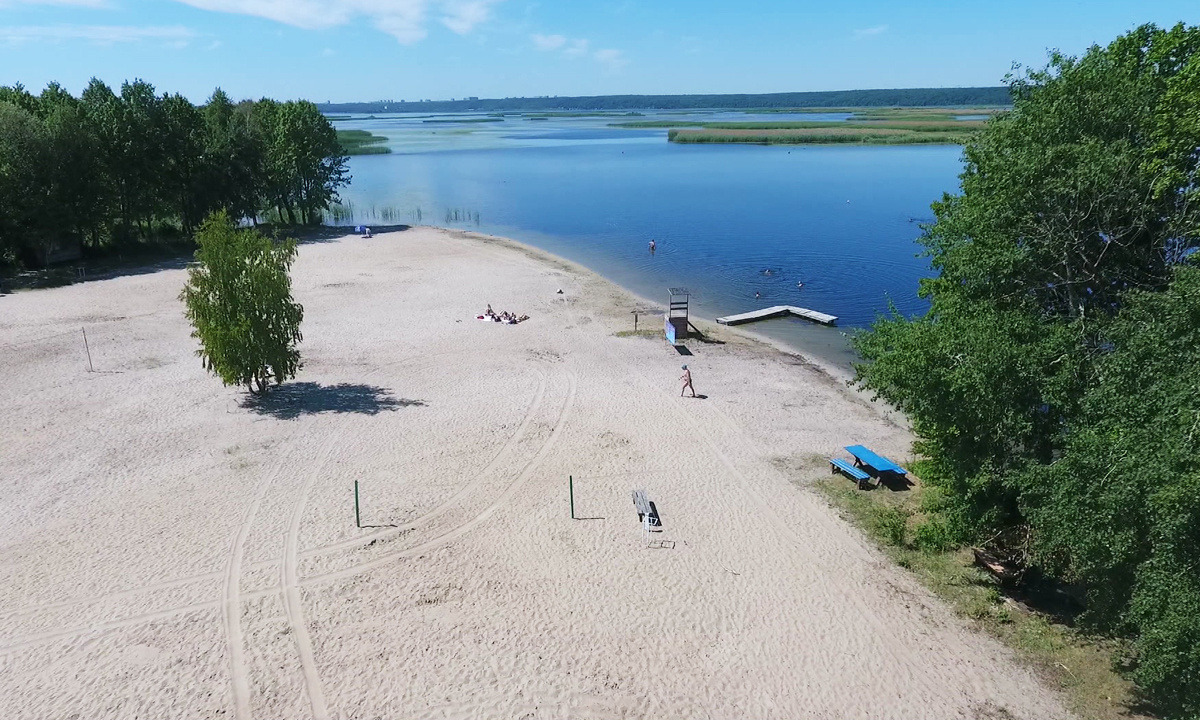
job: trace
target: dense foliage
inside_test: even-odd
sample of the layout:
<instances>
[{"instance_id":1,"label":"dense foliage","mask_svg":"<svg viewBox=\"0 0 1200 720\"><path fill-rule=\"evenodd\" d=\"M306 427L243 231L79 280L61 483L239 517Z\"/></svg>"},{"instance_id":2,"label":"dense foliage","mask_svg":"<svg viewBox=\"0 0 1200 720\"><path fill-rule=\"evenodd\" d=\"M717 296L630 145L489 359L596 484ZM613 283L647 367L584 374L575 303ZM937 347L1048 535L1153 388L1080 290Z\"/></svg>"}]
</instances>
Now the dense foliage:
<instances>
[{"instance_id":1,"label":"dense foliage","mask_svg":"<svg viewBox=\"0 0 1200 720\"><path fill-rule=\"evenodd\" d=\"M1167 31L1147 25L1075 59L1054 54L1047 68L1011 80L1014 110L996 118L966 146L962 192L934 204L936 220L923 239L938 275L921 283L932 309L922 318L885 317L856 341L865 360L857 380L908 413L919 440L917 449L931 459L934 504L926 535L983 544L1083 589L1087 609L1081 619L1094 628L1131 637L1136 653L1133 678L1160 707L1177 718L1200 715L1200 391L1195 370L1200 351L1200 270L1192 253L1200 244L1200 29L1180 26Z\"/></svg>"},{"instance_id":2,"label":"dense foliage","mask_svg":"<svg viewBox=\"0 0 1200 720\"><path fill-rule=\"evenodd\" d=\"M340 187L348 183L345 157L332 126L313 104L306 102L245 101L236 105L219 89L199 108L180 95L156 95L154 87L142 81L122 84L119 95L96 79L76 98L54 83L36 97L20 86L0 87L0 266L40 264L54 247L76 242L92 248L126 246L153 236L190 233L211 211L224 210L234 219L255 219L268 213L287 223L316 223Z\"/></svg>"},{"instance_id":3,"label":"dense foliage","mask_svg":"<svg viewBox=\"0 0 1200 720\"><path fill-rule=\"evenodd\" d=\"M319 106L324 112L341 113L508 111L570 110L684 109L706 109L881 107L1007 106L1010 101L1008 88L1001 87L860 90L758 94L681 95L631 95L517 98L406 102L380 101L352 103L327 103Z\"/></svg>"},{"instance_id":4,"label":"dense foliage","mask_svg":"<svg viewBox=\"0 0 1200 720\"><path fill-rule=\"evenodd\" d=\"M187 283L180 296L186 307L186 314L194 328L192 336L201 342L201 349L197 352L206 368L218 376L227 385L246 385L253 393L266 393L271 382L280 383L295 376L300 366L300 357L295 345L302 339L300 328L304 309L292 300L289 270L297 252L295 239L276 243L253 228L237 228L226 213L220 211L206 220L196 234L196 263L189 270Z\"/></svg>"}]
</instances>

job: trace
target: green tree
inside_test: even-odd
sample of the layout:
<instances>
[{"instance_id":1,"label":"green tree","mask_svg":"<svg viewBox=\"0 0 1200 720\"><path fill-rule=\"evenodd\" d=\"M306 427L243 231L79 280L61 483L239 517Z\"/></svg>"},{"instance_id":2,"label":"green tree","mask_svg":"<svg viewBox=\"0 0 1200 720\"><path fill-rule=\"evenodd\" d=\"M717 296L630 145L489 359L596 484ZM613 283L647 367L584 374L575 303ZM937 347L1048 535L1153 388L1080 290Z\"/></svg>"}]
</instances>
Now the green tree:
<instances>
[{"instance_id":1,"label":"green tree","mask_svg":"<svg viewBox=\"0 0 1200 720\"><path fill-rule=\"evenodd\" d=\"M244 385L257 394L266 393L272 381L278 384L295 376L300 366L300 356L296 346L302 339L300 328L304 309L292 300L289 270L297 251L294 239L276 243L254 229L238 229L225 212L209 216L197 233L196 265L190 269L187 283L180 296L194 329L192 336L200 341L201 347L197 352L206 368L218 376L227 385Z\"/></svg>"},{"instance_id":2,"label":"green tree","mask_svg":"<svg viewBox=\"0 0 1200 720\"><path fill-rule=\"evenodd\" d=\"M1134 637L1140 650L1137 678L1156 701L1176 713L1200 713L1195 608L1200 605L1195 546L1179 539L1180 531L1197 538L1195 472L1182 458L1196 451L1195 382L1175 375L1195 365L1198 316L1182 298L1196 286L1186 260L1200 244L1200 153L1200 29L1180 25L1168 30L1145 25L1076 59L1053 53L1048 68L1011 79L1014 109L997 117L965 148L962 192L934 204L935 221L922 238L938 276L922 281L920 292L932 305L923 318L884 317L855 341L866 362L858 367L857 381L906 412L918 437L917 449L932 461L926 481L938 487L940 521L959 542L1001 537L1017 546L1005 548L1086 589L1088 625Z\"/></svg>"},{"instance_id":3,"label":"green tree","mask_svg":"<svg viewBox=\"0 0 1200 720\"><path fill-rule=\"evenodd\" d=\"M224 92L217 88L203 108L204 122L205 192L213 209L224 209L235 219L255 218L259 212L263 190L263 151L261 141L251 129L249 109L236 106Z\"/></svg>"},{"instance_id":4,"label":"green tree","mask_svg":"<svg viewBox=\"0 0 1200 720\"><path fill-rule=\"evenodd\" d=\"M108 169L117 182L123 234L126 239L132 238L134 224L143 239L149 234L153 220L163 207L162 191L166 173L165 121L163 115L163 101L155 93L155 88L143 80L123 83L118 101L119 122L116 127L114 165Z\"/></svg>"},{"instance_id":5,"label":"green tree","mask_svg":"<svg viewBox=\"0 0 1200 720\"><path fill-rule=\"evenodd\" d=\"M163 97L161 109L163 156L162 180L160 185L161 205L167 215L178 219L184 232L189 233L212 211L220 208L206 183L205 130L203 113L182 96L177 94Z\"/></svg>"},{"instance_id":6,"label":"green tree","mask_svg":"<svg viewBox=\"0 0 1200 720\"><path fill-rule=\"evenodd\" d=\"M101 239L100 226L105 198L98 145L80 101L69 94L56 83L51 83L39 97L39 103L49 137L50 149L47 169L52 187L50 204L54 209L53 215L58 234L73 236L85 241L90 240L92 245L98 245Z\"/></svg>"},{"instance_id":7,"label":"green tree","mask_svg":"<svg viewBox=\"0 0 1200 720\"><path fill-rule=\"evenodd\" d=\"M1059 462L1037 468L1026 484L1026 505L1042 562L1068 580L1085 582L1089 589L1088 615L1097 624L1133 632L1139 659L1134 678L1165 709L1185 718L1200 715L1200 388L1192 359L1200 356L1200 267L1181 267L1174 270L1169 288L1161 292L1138 291L1124 296L1122 309L1105 334L1112 348L1096 362L1096 383L1087 392Z\"/></svg>"},{"instance_id":8,"label":"green tree","mask_svg":"<svg viewBox=\"0 0 1200 720\"><path fill-rule=\"evenodd\" d=\"M280 130L289 153L287 162L291 176L292 194L299 209L303 223L307 225L320 223L321 212L338 199L337 190L349 182L346 157L332 125L310 101L287 102L280 116Z\"/></svg>"},{"instance_id":9,"label":"green tree","mask_svg":"<svg viewBox=\"0 0 1200 720\"><path fill-rule=\"evenodd\" d=\"M261 139L264 152L264 209L275 209L281 221L291 224L312 224L320 221L321 211L337 200L337 190L350 182L346 165L347 161L332 126L313 104L308 102L279 103L265 99L255 103L251 114L255 131Z\"/></svg>"},{"instance_id":10,"label":"green tree","mask_svg":"<svg viewBox=\"0 0 1200 720\"><path fill-rule=\"evenodd\" d=\"M30 112L9 102L0 102L0 266L15 266L37 262L39 253L53 237L48 205L52 191L46 175L46 167L50 152L50 139L43 124Z\"/></svg>"}]
</instances>

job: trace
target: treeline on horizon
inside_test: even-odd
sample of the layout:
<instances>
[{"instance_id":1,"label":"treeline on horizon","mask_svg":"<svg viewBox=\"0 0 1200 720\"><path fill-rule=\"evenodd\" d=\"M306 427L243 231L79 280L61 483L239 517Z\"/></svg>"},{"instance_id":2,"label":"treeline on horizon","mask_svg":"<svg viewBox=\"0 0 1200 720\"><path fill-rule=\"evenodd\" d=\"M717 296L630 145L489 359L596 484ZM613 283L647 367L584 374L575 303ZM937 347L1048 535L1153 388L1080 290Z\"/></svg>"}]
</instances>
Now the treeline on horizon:
<instances>
[{"instance_id":1,"label":"treeline on horizon","mask_svg":"<svg viewBox=\"0 0 1200 720\"><path fill-rule=\"evenodd\" d=\"M1167 31L1148 24L1078 58L1053 53L1048 67L1012 78L1013 109L991 119L965 146L961 193L933 204L935 219L921 239L936 275L922 281L920 293L932 307L919 319L892 314L853 340L866 361L858 367L857 383L905 412L918 439L923 503L914 517L900 519L899 544L911 519L915 547L939 551L972 544L1040 587L1055 587L1055 598L1075 597L1070 624L1116 639L1112 663L1141 690L1128 707L1140 715L1146 699L1153 717L1200 719L1200 316L1200 27L1178 25Z\"/></svg>"},{"instance_id":2,"label":"treeline on horizon","mask_svg":"<svg viewBox=\"0 0 1200 720\"><path fill-rule=\"evenodd\" d=\"M404 102L381 101L317 104L322 111L328 113L514 111L617 110L645 109L676 110L721 108L734 109L756 109L855 107L961 107L1006 106L1012 103L1008 87L882 89L761 94L651 95L629 95L519 98Z\"/></svg>"},{"instance_id":3,"label":"treeline on horizon","mask_svg":"<svg viewBox=\"0 0 1200 720\"><path fill-rule=\"evenodd\" d=\"M223 211L238 221L266 218L292 225L318 223L340 188L349 182L345 156L332 125L313 103L302 101L247 100L235 103L220 88L200 107L178 94L157 94L153 86L140 80L122 83L119 94L95 78L77 98L54 82L36 96L21 86L0 87L0 270L43 265L64 248L78 248L89 252L131 249L150 239L186 238L211 212Z\"/></svg>"}]
</instances>

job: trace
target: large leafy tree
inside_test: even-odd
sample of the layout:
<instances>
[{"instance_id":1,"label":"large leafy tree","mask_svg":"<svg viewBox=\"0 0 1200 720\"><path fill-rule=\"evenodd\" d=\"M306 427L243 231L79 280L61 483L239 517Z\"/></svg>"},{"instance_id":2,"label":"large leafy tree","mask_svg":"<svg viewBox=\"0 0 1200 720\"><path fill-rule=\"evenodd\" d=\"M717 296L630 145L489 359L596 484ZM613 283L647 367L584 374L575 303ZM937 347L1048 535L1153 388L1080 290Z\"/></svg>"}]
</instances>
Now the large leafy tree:
<instances>
[{"instance_id":1,"label":"large leafy tree","mask_svg":"<svg viewBox=\"0 0 1200 720\"><path fill-rule=\"evenodd\" d=\"M280 383L295 376L300 366L300 356L296 346L302 339L300 328L304 309L292 299L289 268L296 255L296 241L288 240L277 243L253 229L238 228L224 212L209 216L197 233L196 264L189 270L188 281L180 296L186 307L186 314L194 328L193 337L200 341L201 347L197 352L206 368L218 376L227 385L245 385L254 393L266 393L272 382Z\"/></svg>"},{"instance_id":2,"label":"large leafy tree","mask_svg":"<svg viewBox=\"0 0 1200 720\"><path fill-rule=\"evenodd\" d=\"M100 242L100 225L105 194L96 139L81 103L56 83L51 83L39 97L40 113L49 136L50 147L48 163L44 169L44 180L51 188L51 204L58 233L68 235L97 244Z\"/></svg>"},{"instance_id":3,"label":"large leafy tree","mask_svg":"<svg viewBox=\"0 0 1200 720\"><path fill-rule=\"evenodd\" d=\"M275 209L279 218L290 224L312 224L320 221L320 211L337 199L337 190L350 182L345 157L332 126L313 103L299 101L280 103L264 99L255 103L251 113L252 124L256 133L262 138L266 182L264 186L264 207Z\"/></svg>"},{"instance_id":4,"label":"large leafy tree","mask_svg":"<svg viewBox=\"0 0 1200 720\"><path fill-rule=\"evenodd\" d=\"M1136 636L1141 652L1138 679L1165 706L1179 712L1200 712L1200 660L1193 647L1196 626L1153 622L1159 615L1181 623L1200 601L1196 583L1168 581L1174 572L1197 575L1195 548L1177 540L1177 532L1195 532L1198 502L1182 460L1197 438L1179 430L1182 408L1195 408L1196 394L1171 372L1194 365L1196 313L1176 307L1195 283L1187 259L1200 244L1200 177L1200 29L1179 26L1166 30L1147 25L1076 58L1053 54L1047 68L1012 79L1013 110L994 119L966 148L961 193L934 204L935 219L923 239L937 276L921 283L932 308L921 318L886 317L856 341L866 362L858 368L858 381L904 410L912 420L920 451L930 457L937 521L964 542L1003 538L1007 551L1086 588L1092 625ZM1160 452L1165 444L1183 448L1169 460L1139 465L1137 457ZM1154 406L1154 412L1134 413L1139 401ZM1149 322L1170 308L1169 322Z\"/></svg>"},{"instance_id":5,"label":"large leafy tree","mask_svg":"<svg viewBox=\"0 0 1200 720\"><path fill-rule=\"evenodd\" d=\"M0 231L0 267L42 262L47 250L74 239L82 241L87 250L132 244L163 234L190 233L211 211L224 210L232 219L256 221L268 212L287 224L318 224L327 205L336 201L338 189L349 182L346 161L331 125L312 103L263 101L234 103L219 89L199 108L180 95L157 95L154 87L140 79L122 84L119 94L95 78L77 99L53 82L36 97L19 84L0 88Z\"/></svg>"},{"instance_id":6,"label":"large leafy tree","mask_svg":"<svg viewBox=\"0 0 1200 720\"><path fill-rule=\"evenodd\" d=\"M48 243L52 234L48 222L52 189L48 183L42 181L41 174L50 157L50 139L44 126L35 115L22 107L8 102L0 101L0 266L13 266L36 259L36 254Z\"/></svg>"},{"instance_id":7,"label":"large leafy tree","mask_svg":"<svg viewBox=\"0 0 1200 720\"><path fill-rule=\"evenodd\" d=\"M1036 468L1024 483L1029 521L1036 530L1037 554L1046 567L1070 579L1088 583L1090 619L1100 625L1134 632L1141 660L1135 678L1168 709L1184 716L1200 714L1200 388L1193 359L1200 357L1200 267L1176 267L1168 288L1161 292L1135 291L1124 296L1122 310L1104 333L1112 347L1095 363L1096 381L1087 392L1058 462Z\"/></svg>"},{"instance_id":8,"label":"large leafy tree","mask_svg":"<svg viewBox=\"0 0 1200 720\"><path fill-rule=\"evenodd\" d=\"M260 210L264 179L262 140L252 130L248 109L237 107L219 87L211 96L203 109L204 123L204 191L212 207L226 210L233 218L254 218Z\"/></svg>"}]
</instances>

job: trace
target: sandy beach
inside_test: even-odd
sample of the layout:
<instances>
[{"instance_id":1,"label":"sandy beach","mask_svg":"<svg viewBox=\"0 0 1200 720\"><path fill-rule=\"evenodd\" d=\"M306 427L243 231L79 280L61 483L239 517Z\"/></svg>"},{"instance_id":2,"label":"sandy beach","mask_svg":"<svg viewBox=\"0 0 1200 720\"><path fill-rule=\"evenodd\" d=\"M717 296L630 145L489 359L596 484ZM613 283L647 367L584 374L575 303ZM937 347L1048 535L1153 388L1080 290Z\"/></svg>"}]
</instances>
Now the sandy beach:
<instances>
[{"instance_id":1,"label":"sandy beach","mask_svg":"<svg viewBox=\"0 0 1200 720\"><path fill-rule=\"evenodd\" d=\"M807 484L830 473L826 458L857 442L905 463L912 439L903 428L815 365L726 329L703 325L719 342L689 344L695 355L683 358L660 337L624 336L641 301L586 270L502 239L420 228L303 244L293 270L294 296L305 308L300 376L261 402L203 372L178 297L186 272L163 269L0 298L0 719L613 718L1063 718L1060 699L998 643L975 632L847 524ZM644 488L662 516L662 530L645 537L630 496ZM487 304L532 318L516 326L475 320ZM690 364L701 399L678 397L682 362ZM363 529L355 525L354 482L360 485ZM568 478L573 478L576 520L570 518ZM641 318L641 328L660 329L661 317Z\"/></svg>"}]
</instances>

